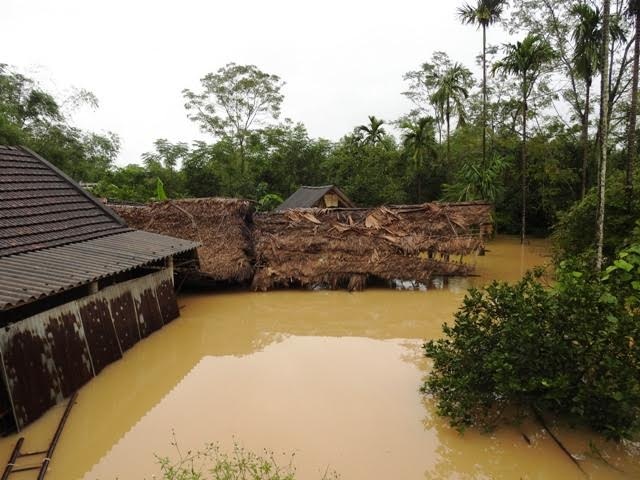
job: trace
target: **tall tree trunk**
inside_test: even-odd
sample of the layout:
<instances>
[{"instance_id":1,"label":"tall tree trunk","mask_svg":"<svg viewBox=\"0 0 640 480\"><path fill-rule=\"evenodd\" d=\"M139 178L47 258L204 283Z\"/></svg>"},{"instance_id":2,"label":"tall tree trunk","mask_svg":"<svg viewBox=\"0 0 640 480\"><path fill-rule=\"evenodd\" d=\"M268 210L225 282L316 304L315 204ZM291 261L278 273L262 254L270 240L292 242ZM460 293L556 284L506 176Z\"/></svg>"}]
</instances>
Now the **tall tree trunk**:
<instances>
[{"instance_id":1,"label":"tall tree trunk","mask_svg":"<svg viewBox=\"0 0 640 480\"><path fill-rule=\"evenodd\" d=\"M525 243L526 229L527 191L527 145L526 141L527 131L527 116L528 110L526 88L526 81L523 81L523 113L522 136L522 148L521 171L521 200L522 204L521 213L521 244Z\"/></svg>"},{"instance_id":2,"label":"tall tree trunk","mask_svg":"<svg viewBox=\"0 0 640 480\"><path fill-rule=\"evenodd\" d=\"M638 5L634 14L635 18L635 33L634 52L632 76L632 83L631 102L628 129L628 145L627 150L628 154L626 170L626 181L627 197L629 201L633 198L633 188L634 166L637 156L637 146L636 129L638 92L640 53L640 9Z\"/></svg>"},{"instance_id":3,"label":"tall tree trunk","mask_svg":"<svg viewBox=\"0 0 640 480\"><path fill-rule=\"evenodd\" d=\"M586 87L585 108L583 116L582 133L582 167L581 200L585 195L586 193L587 181L588 156L589 152L589 125L590 103L591 80L586 81Z\"/></svg>"},{"instance_id":4,"label":"tall tree trunk","mask_svg":"<svg viewBox=\"0 0 640 480\"><path fill-rule=\"evenodd\" d=\"M602 25L603 37L601 48L602 68L601 79L600 123L598 147L599 157L598 202L598 207L596 227L596 270L601 271L603 262L604 224L605 214L606 180L607 158L608 129L609 83L610 79L609 76L608 61L610 30L610 0L603 0L603 21Z\"/></svg>"},{"instance_id":5,"label":"tall tree trunk","mask_svg":"<svg viewBox=\"0 0 640 480\"><path fill-rule=\"evenodd\" d=\"M450 99L451 98L447 97L446 112L446 118L447 140L447 162L449 166L450 164L450 110Z\"/></svg>"},{"instance_id":6,"label":"tall tree trunk","mask_svg":"<svg viewBox=\"0 0 640 480\"><path fill-rule=\"evenodd\" d=\"M482 125L483 132L482 143L483 154L482 157L482 169L486 168L486 125L487 121L486 117L487 103L487 79L486 56L486 25L483 25L483 52L482 56L483 68L483 102Z\"/></svg>"}]
</instances>

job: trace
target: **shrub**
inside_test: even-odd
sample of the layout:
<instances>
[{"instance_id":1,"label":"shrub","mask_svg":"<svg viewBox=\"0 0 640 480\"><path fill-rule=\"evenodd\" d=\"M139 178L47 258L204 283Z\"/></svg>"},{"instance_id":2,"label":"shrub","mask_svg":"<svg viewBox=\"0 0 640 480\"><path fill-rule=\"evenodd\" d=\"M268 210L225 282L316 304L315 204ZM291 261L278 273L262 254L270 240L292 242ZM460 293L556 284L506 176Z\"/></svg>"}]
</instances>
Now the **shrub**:
<instances>
[{"instance_id":1,"label":"shrub","mask_svg":"<svg viewBox=\"0 0 640 480\"><path fill-rule=\"evenodd\" d=\"M513 421L532 412L550 412L575 423L587 425L611 438L630 438L640 430L640 348L637 343L640 338L640 310L637 305L640 294L640 244L622 251L611 267L602 275L597 274L578 261L564 261L558 268L557 281L552 288L545 288L540 281L540 272L527 274L521 281L513 285L495 282L482 290L470 290L455 318L455 324L442 326L446 337L424 344L425 354L434 360L433 369L422 390L436 397L439 414L449 417L451 425L462 430L471 426L493 428L502 421Z\"/></svg>"},{"instance_id":2,"label":"shrub","mask_svg":"<svg viewBox=\"0 0 640 480\"><path fill-rule=\"evenodd\" d=\"M206 445L203 449L195 452L189 451L183 454L178 446L175 435L171 445L175 448L178 459L171 459L167 457L157 457L163 480L295 480L295 467L293 463L294 455L284 456L284 462L279 462L274 453L267 450L261 455L247 450L236 442L231 453L224 453L218 444L211 443ZM321 476L321 480L339 479L338 475L334 472L328 470Z\"/></svg>"}]
</instances>

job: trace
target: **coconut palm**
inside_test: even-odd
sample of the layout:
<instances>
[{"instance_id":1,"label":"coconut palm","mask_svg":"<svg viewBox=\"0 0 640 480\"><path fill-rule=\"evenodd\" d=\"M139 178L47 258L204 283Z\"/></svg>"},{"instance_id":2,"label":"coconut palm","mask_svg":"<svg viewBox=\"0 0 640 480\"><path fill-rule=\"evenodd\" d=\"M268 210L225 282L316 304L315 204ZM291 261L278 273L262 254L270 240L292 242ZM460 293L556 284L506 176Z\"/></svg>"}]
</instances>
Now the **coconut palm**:
<instances>
[{"instance_id":1,"label":"coconut palm","mask_svg":"<svg viewBox=\"0 0 640 480\"><path fill-rule=\"evenodd\" d=\"M425 160L428 158L435 158L436 154L436 148L434 119L430 117L423 117L414 122L405 121L400 126L405 130L402 137L404 149L406 153L412 161L416 180L416 200L420 203L422 196L421 188L422 174Z\"/></svg>"},{"instance_id":2,"label":"coconut palm","mask_svg":"<svg viewBox=\"0 0 640 480\"><path fill-rule=\"evenodd\" d=\"M386 130L381 126L384 124L384 120L378 119L373 115L368 117L369 119L369 125L361 125L355 128L357 132L363 135L363 143L373 145L375 145L383 141L383 140L386 135Z\"/></svg>"},{"instance_id":3,"label":"coconut palm","mask_svg":"<svg viewBox=\"0 0 640 480\"><path fill-rule=\"evenodd\" d=\"M528 100L539 77L545 66L551 62L555 56L554 51L546 40L536 34L530 34L521 41L514 44L508 44L504 45L505 56L493 66L493 73L500 71L508 75L513 75L519 77L521 95L522 127L521 185L522 204L521 217L521 244L525 241L526 223L527 160L527 130Z\"/></svg>"},{"instance_id":4,"label":"coconut palm","mask_svg":"<svg viewBox=\"0 0 640 480\"><path fill-rule=\"evenodd\" d=\"M452 114L457 114L458 118L458 125L465 124L465 117L464 100L468 99L471 73L468 69L459 63L455 63L454 65L448 68L441 74L436 74L434 78L436 89L432 95L431 100L440 116L440 120L445 122L446 126L447 140L447 161L450 161L450 119Z\"/></svg>"},{"instance_id":5,"label":"coconut palm","mask_svg":"<svg viewBox=\"0 0 640 480\"><path fill-rule=\"evenodd\" d=\"M483 49L482 53L483 73L483 113L482 117L483 135L483 167L486 162L486 137L487 117L486 113L487 109L487 78L486 55L486 31L488 27L499 21L505 7L506 0L477 0L475 5L467 3L458 9L458 15L463 24L477 25L483 32Z\"/></svg>"}]
</instances>

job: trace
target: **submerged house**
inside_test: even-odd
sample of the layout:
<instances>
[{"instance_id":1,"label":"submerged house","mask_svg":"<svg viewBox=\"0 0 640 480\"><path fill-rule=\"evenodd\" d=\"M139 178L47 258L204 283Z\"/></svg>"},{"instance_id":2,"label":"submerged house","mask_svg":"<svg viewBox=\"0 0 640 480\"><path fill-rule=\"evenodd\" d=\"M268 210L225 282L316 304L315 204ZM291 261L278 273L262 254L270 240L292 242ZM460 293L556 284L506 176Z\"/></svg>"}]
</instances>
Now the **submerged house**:
<instances>
[{"instance_id":1,"label":"submerged house","mask_svg":"<svg viewBox=\"0 0 640 480\"><path fill-rule=\"evenodd\" d=\"M303 287L360 290L369 285L406 281L428 285L434 277L466 276L473 273L474 264L463 260L468 256L474 256L483 251L485 239L492 235L493 205L482 202L438 203L370 208L315 209L291 209L255 215L253 221L255 269L252 285L254 290L266 291L276 288Z\"/></svg>"},{"instance_id":2,"label":"submerged house","mask_svg":"<svg viewBox=\"0 0 640 480\"><path fill-rule=\"evenodd\" d=\"M282 203L275 211L283 211L288 209L305 208L354 208L355 204L337 187L333 185L325 186L302 186Z\"/></svg>"},{"instance_id":3,"label":"submerged house","mask_svg":"<svg viewBox=\"0 0 640 480\"><path fill-rule=\"evenodd\" d=\"M24 426L37 418L49 408L71 394L135 344L179 315L174 288L174 274L197 265L196 242L132 229L118 216L53 165L26 148L0 146L0 370L2 381L0 387L0 424L5 432Z\"/></svg>"}]
</instances>

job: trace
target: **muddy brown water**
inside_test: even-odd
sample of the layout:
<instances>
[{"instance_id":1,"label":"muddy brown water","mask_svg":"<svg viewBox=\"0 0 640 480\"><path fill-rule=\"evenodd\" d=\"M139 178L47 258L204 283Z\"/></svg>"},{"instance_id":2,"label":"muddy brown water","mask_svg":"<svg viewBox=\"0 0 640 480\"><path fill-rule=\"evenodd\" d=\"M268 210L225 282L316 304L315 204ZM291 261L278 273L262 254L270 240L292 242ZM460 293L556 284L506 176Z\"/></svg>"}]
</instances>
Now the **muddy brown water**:
<instances>
[{"instance_id":1,"label":"muddy brown water","mask_svg":"<svg viewBox=\"0 0 640 480\"><path fill-rule=\"evenodd\" d=\"M546 242L537 240L521 248L516 238L500 237L490 244L488 255L477 259L479 277L451 281L446 289L423 292L399 292L391 290L371 290L360 293L284 291L267 293L218 293L181 295L181 318L141 342L81 389L46 478L51 480L88 479L148 479L159 472L154 454L176 456L171 444L173 431L182 451L201 447L208 442L218 442L223 449L230 449L234 441L253 451L272 450L277 454L294 454L299 479L318 479L328 466L346 479L518 479L568 479L585 477L542 428L531 421L518 428L504 427L489 435L470 431L461 436L435 414L434 405L417 391L430 366L421 353L422 340L441 336L441 324L451 319L468 286L495 279L515 281L530 267L548 262ZM587 431L578 431L554 425L553 430L592 478L640 478L640 444L613 444ZM21 432L27 438L23 450L39 450L47 445L63 409L62 404ZM0 440L0 462L7 458L16 440L16 436ZM598 456L589 446L597 446Z\"/></svg>"}]
</instances>

